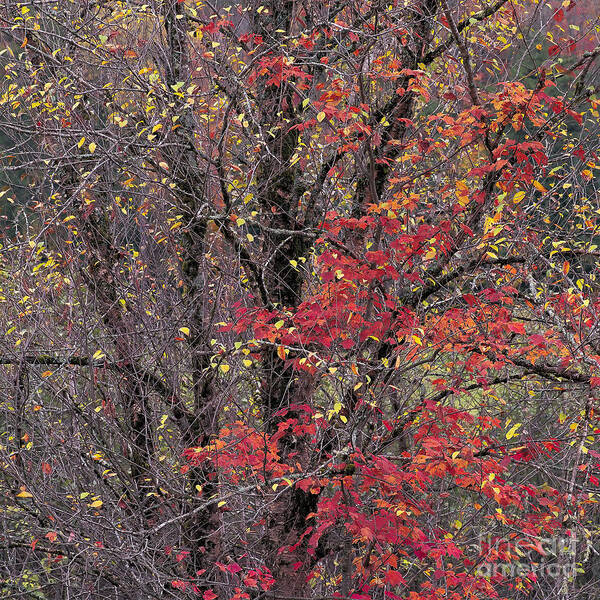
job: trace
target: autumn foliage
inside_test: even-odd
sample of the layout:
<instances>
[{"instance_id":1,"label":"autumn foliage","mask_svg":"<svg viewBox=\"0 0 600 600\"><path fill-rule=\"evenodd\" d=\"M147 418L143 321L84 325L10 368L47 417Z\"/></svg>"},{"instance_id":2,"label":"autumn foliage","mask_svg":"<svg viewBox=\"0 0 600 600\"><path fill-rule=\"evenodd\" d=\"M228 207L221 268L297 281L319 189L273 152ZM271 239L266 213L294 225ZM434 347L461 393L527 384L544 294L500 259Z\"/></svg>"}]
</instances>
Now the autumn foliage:
<instances>
[{"instance_id":1,"label":"autumn foliage","mask_svg":"<svg viewBox=\"0 0 600 600\"><path fill-rule=\"evenodd\" d=\"M246 1L165 0L149 2L66 0L59 2L5 2L1 8L0 154L1 194L0 349L0 597L249 600L595 598L598 581L600 322L598 214L600 12L594 2L518 0Z\"/></svg>"}]
</instances>

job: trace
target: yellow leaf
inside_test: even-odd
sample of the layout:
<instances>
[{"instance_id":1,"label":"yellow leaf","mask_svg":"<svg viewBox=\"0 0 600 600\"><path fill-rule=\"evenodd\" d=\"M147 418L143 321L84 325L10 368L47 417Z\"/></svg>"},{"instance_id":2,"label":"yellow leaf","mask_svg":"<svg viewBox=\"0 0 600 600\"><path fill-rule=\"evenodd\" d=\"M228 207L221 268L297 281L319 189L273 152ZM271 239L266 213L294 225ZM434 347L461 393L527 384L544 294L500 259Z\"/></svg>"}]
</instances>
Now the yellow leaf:
<instances>
[{"instance_id":1,"label":"yellow leaf","mask_svg":"<svg viewBox=\"0 0 600 600\"><path fill-rule=\"evenodd\" d=\"M521 191L516 193L513 199L514 203L517 204L521 202L524 198L526 194L525 191Z\"/></svg>"},{"instance_id":2,"label":"yellow leaf","mask_svg":"<svg viewBox=\"0 0 600 600\"><path fill-rule=\"evenodd\" d=\"M230 365L223 363L220 365L220 369L223 373L227 373L230 369Z\"/></svg>"},{"instance_id":3,"label":"yellow leaf","mask_svg":"<svg viewBox=\"0 0 600 600\"><path fill-rule=\"evenodd\" d=\"M20 492L16 495L16 497L21 498L31 498L32 496L32 494L27 491L26 490L24 487L22 487Z\"/></svg>"},{"instance_id":4,"label":"yellow leaf","mask_svg":"<svg viewBox=\"0 0 600 600\"><path fill-rule=\"evenodd\" d=\"M325 119L326 115L324 111L322 111L318 113L317 118L318 122L322 122Z\"/></svg>"},{"instance_id":5,"label":"yellow leaf","mask_svg":"<svg viewBox=\"0 0 600 600\"><path fill-rule=\"evenodd\" d=\"M277 349L277 353L279 357L281 360L285 360L286 356L286 351L284 347L280 345Z\"/></svg>"},{"instance_id":6,"label":"yellow leaf","mask_svg":"<svg viewBox=\"0 0 600 600\"><path fill-rule=\"evenodd\" d=\"M506 439L509 440L513 438L516 434L517 430L521 427L521 423L516 423L506 434Z\"/></svg>"},{"instance_id":7,"label":"yellow leaf","mask_svg":"<svg viewBox=\"0 0 600 600\"><path fill-rule=\"evenodd\" d=\"M100 350L98 350L94 353L93 358L95 359L99 359L105 357L105 354Z\"/></svg>"},{"instance_id":8,"label":"yellow leaf","mask_svg":"<svg viewBox=\"0 0 600 600\"><path fill-rule=\"evenodd\" d=\"M89 144L89 149L91 153L94 153L95 150L97 146L95 146L97 145L93 142Z\"/></svg>"},{"instance_id":9,"label":"yellow leaf","mask_svg":"<svg viewBox=\"0 0 600 600\"><path fill-rule=\"evenodd\" d=\"M96 500L89 504L88 506L92 508L98 508L102 506L103 504L102 500Z\"/></svg>"},{"instance_id":10,"label":"yellow leaf","mask_svg":"<svg viewBox=\"0 0 600 600\"><path fill-rule=\"evenodd\" d=\"M422 339L415 335L413 335L412 338L413 341L420 346L424 345L422 343Z\"/></svg>"},{"instance_id":11,"label":"yellow leaf","mask_svg":"<svg viewBox=\"0 0 600 600\"><path fill-rule=\"evenodd\" d=\"M275 323L275 327L276 329L280 329L284 324L285 322L283 320L279 320L279 321Z\"/></svg>"},{"instance_id":12,"label":"yellow leaf","mask_svg":"<svg viewBox=\"0 0 600 600\"><path fill-rule=\"evenodd\" d=\"M547 192L547 190L540 182L536 181L534 181L533 184L535 188L539 191L543 193Z\"/></svg>"},{"instance_id":13,"label":"yellow leaf","mask_svg":"<svg viewBox=\"0 0 600 600\"><path fill-rule=\"evenodd\" d=\"M187 327L182 327L178 329L180 330L179 331L183 333L184 335L189 336L190 332L190 329Z\"/></svg>"},{"instance_id":14,"label":"yellow leaf","mask_svg":"<svg viewBox=\"0 0 600 600\"><path fill-rule=\"evenodd\" d=\"M456 188L455 193L458 201L461 206L465 207L469 202L469 188L465 182L459 179L456 184Z\"/></svg>"},{"instance_id":15,"label":"yellow leaf","mask_svg":"<svg viewBox=\"0 0 600 600\"><path fill-rule=\"evenodd\" d=\"M85 137L82 137L78 143L77 145L80 149L83 145L85 141Z\"/></svg>"}]
</instances>

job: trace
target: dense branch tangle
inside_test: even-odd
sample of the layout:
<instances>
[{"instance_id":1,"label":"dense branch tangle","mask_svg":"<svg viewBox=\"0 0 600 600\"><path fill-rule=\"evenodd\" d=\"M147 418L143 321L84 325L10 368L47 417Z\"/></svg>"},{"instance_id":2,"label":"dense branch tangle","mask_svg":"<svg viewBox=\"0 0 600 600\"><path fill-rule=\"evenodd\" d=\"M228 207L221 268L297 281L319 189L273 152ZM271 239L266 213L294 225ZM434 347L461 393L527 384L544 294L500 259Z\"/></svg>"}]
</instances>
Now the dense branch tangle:
<instances>
[{"instance_id":1,"label":"dense branch tangle","mask_svg":"<svg viewBox=\"0 0 600 600\"><path fill-rule=\"evenodd\" d=\"M526 3L433 0L212 2L166 0L154 2L6 2L1 11L4 77L0 105L3 199L7 208L0 279L2 309L0 486L5 520L0 536L3 570L0 597L64 598L76 592L87 598L365 598L513 597L534 584L544 597L584 597L596 574L586 566L586 543L595 533L593 506L598 349L595 160L598 110L592 87L597 73L597 40L562 38L565 29L593 32L598 16ZM552 531L576 539L574 556L558 557L561 577L514 572L502 581L476 569L491 560L479 538L496 535L504 553L493 560L514 564L518 546L549 536ZM568 576L576 562L585 574Z\"/></svg>"}]
</instances>

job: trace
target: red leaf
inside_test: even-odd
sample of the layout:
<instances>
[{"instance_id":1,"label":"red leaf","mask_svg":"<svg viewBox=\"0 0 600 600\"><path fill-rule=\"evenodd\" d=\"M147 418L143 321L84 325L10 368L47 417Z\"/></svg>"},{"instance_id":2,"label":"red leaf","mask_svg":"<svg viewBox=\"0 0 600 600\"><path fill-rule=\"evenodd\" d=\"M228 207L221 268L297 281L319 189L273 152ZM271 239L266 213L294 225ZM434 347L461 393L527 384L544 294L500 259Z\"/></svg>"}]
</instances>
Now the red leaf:
<instances>
[{"instance_id":1,"label":"red leaf","mask_svg":"<svg viewBox=\"0 0 600 600\"><path fill-rule=\"evenodd\" d=\"M187 588L188 584L187 582L179 580L173 580L171 583L172 587L176 589L184 590Z\"/></svg>"},{"instance_id":2,"label":"red leaf","mask_svg":"<svg viewBox=\"0 0 600 600\"><path fill-rule=\"evenodd\" d=\"M232 563L228 565L227 566L227 570L232 573L236 573L242 570L240 566L236 563Z\"/></svg>"},{"instance_id":3,"label":"red leaf","mask_svg":"<svg viewBox=\"0 0 600 600\"><path fill-rule=\"evenodd\" d=\"M463 300L470 306L474 306L477 302L475 297L471 294L464 294L463 296Z\"/></svg>"},{"instance_id":4,"label":"red leaf","mask_svg":"<svg viewBox=\"0 0 600 600\"><path fill-rule=\"evenodd\" d=\"M57 533L54 531L50 531L44 536L51 542L55 542L55 541L57 538Z\"/></svg>"},{"instance_id":5,"label":"red leaf","mask_svg":"<svg viewBox=\"0 0 600 600\"><path fill-rule=\"evenodd\" d=\"M564 18L564 12L562 8L555 13L553 17L556 22L561 22Z\"/></svg>"},{"instance_id":6,"label":"red leaf","mask_svg":"<svg viewBox=\"0 0 600 600\"><path fill-rule=\"evenodd\" d=\"M586 157L585 153L582 146L580 145L574 152L573 150L573 155L580 159L581 161L585 161Z\"/></svg>"},{"instance_id":7,"label":"red leaf","mask_svg":"<svg viewBox=\"0 0 600 600\"><path fill-rule=\"evenodd\" d=\"M537 334L532 334L529 339L532 344L536 346L546 347L546 340L543 335Z\"/></svg>"},{"instance_id":8,"label":"red leaf","mask_svg":"<svg viewBox=\"0 0 600 600\"><path fill-rule=\"evenodd\" d=\"M406 583L404 578L402 577L401 573L395 570L388 570L385 577L386 582L390 585L401 585Z\"/></svg>"},{"instance_id":9,"label":"red leaf","mask_svg":"<svg viewBox=\"0 0 600 600\"><path fill-rule=\"evenodd\" d=\"M171 585L177 590L185 590L187 587L187 581L182 581L179 579L173 579L175 580L171 581Z\"/></svg>"}]
</instances>

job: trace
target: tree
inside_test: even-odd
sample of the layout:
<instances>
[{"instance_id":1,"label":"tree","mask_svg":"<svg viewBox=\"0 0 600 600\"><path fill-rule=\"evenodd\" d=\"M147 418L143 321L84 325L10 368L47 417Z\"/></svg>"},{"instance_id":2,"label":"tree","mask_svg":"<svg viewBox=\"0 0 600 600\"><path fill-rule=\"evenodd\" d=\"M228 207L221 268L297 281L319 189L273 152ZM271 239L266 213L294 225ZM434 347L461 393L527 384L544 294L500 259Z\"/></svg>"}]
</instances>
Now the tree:
<instances>
[{"instance_id":1,"label":"tree","mask_svg":"<svg viewBox=\"0 0 600 600\"><path fill-rule=\"evenodd\" d=\"M289 598L519 598L533 591L545 598L594 598L593 544L597 538L598 430L598 200L595 187L598 146L598 13L577 14L573 0L555 6L534 2L432 0L260 2L70 0L61 2L5 2L0 17L4 47L0 119L10 142L1 159L8 183L1 192L7 206L26 197L11 172L23 173L28 199L2 238L2 440L0 453L2 597L61 598Z\"/></svg>"}]
</instances>

